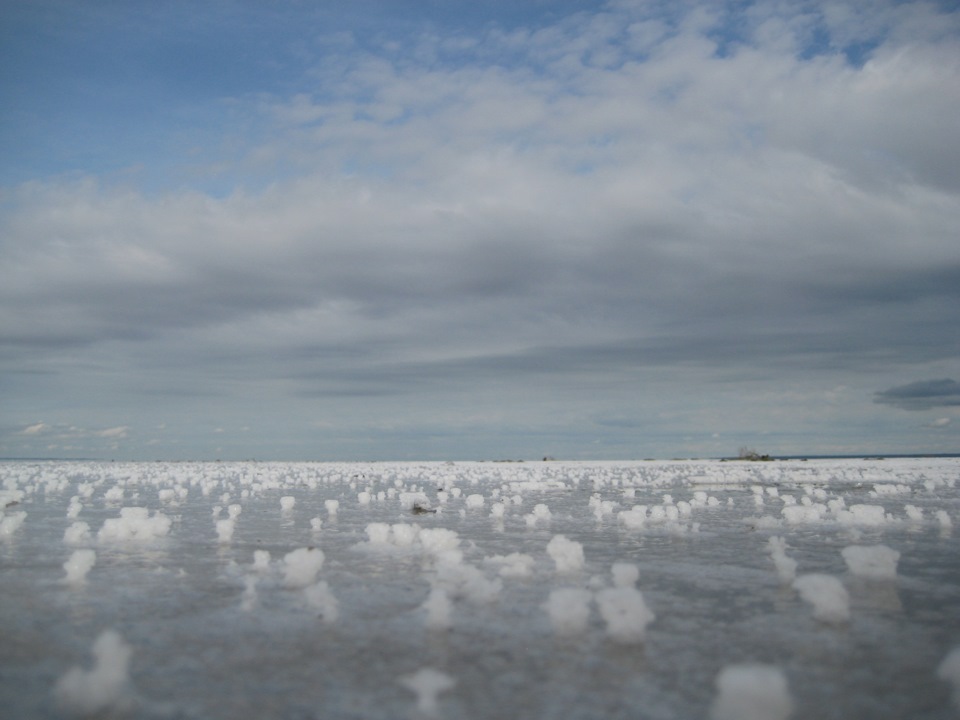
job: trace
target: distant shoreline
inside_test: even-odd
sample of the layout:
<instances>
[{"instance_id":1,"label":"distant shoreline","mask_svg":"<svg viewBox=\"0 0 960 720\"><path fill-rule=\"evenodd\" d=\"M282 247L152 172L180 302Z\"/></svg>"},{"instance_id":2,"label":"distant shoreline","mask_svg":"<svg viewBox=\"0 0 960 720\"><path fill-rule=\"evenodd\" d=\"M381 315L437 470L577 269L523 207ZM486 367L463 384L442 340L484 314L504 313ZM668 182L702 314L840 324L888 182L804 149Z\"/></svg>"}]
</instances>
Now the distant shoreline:
<instances>
[{"instance_id":1,"label":"distant shoreline","mask_svg":"<svg viewBox=\"0 0 960 720\"><path fill-rule=\"evenodd\" d=\"M233 460L211 459L129 459L72 457L58 458L28 457L0 457L0 463L26 462L37 463L55 462L138 463L362 463L422 462L427 463L459 462L466 463L553 463L574 462L578 463L601 462L605 463L618 462L630 463L639 462L689 462L693 461L712 462L755 463L790 461L823 460L871 460L960 458L960 453L924 453L902 454L771 455L763 459L742 458L737 456L610 459L595 459L557 458L548 460L534 459L505 460L501 459L419 459L344 460L322 459L294 460L282 459L247 459Z\"/></svg>"}]
</instances>

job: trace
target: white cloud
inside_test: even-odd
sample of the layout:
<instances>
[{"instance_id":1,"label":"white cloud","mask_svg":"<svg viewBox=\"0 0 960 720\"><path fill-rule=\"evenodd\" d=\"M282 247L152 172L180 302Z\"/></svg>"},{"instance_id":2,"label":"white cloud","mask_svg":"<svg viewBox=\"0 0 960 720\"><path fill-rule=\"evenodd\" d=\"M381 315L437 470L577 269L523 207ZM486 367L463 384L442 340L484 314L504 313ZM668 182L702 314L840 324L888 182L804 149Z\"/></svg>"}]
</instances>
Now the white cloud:
<instances>
[{"instance_id":1,"label":"white cloud","mask_svg":"<svg viewBox=\"0 0 960 720\"><path fill-rule=\"evenodd\" d=\"M931 5L886 3L868 16L856 5L759 3L731 24L720 6L660 11L652 4L615 3L599 14L582 13L528 27L485 29L444 39L441 32L384 44L344 43L282 89L231 99L231 108L251 125L209 169L236 189L216 197L188 187L149 194L94 178L37 180L12 190L0 222L0 330L6 367L47 372L59 391L157 399L167 411L196 397L244 397L279 412L286 398L345 398L389 414L417 412L383 398L418 396L423 407L439 398L458 409L492 393L506 398L557 397L580 388L597 416L623 417L624 388L661 386L657 373L685 373L681 393L721 376L780 377L795 371L832 407L851 403L856 392L821 389L851 384L840 369L933 363L950 356L957 294L960 169L957 15L940 16ZM871 44L861 63L850 63L839 45L805 53L821 21L833 30L835 42ZM24 414L39 387L21 375ZM100 437L127 437L124 426L92 433ZM222 427L215 416L202 418L208 428Z\"/></svg>"},{"instance_id":2,"label":"white cloud","mask_svg":"<svg viewBox=\"0 0 960 720\"><path fill-rule=\"evenodd\" d=\"M19 434L26 435L36 435L42 433L50 427L45 424L46 423L41 422L25 427Z\"/></svg>"}]
</instances>

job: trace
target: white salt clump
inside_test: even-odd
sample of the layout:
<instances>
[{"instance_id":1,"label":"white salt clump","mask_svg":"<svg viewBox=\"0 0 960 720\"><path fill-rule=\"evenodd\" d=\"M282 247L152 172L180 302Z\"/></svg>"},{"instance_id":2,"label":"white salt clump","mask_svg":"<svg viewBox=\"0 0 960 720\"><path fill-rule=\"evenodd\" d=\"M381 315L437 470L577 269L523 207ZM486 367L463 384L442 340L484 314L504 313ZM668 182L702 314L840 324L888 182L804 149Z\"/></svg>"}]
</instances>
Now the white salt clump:
<instances>
[{"instance_id":1,"label":"white salt clump","mask_svg":"<svg viewBox=\"0 0 960 720\"><path fill-rule=\"evenodd\" d=\"M559 534L553 537L547 546L548 555L555 561L557 573L569 573L576 572L582 569L584 565L584 554L582 546L579 542L570 540L563 535Z\"/></svg>"},{"instance_id":2,"label":"white salt clump","mask_svg":"<svg viewBox=\"0 0 960 720\"><path fill-rule=\"evenodd\" d=\"M644 639L646 626L656 618L646 605L641 592L633 587L604 588L596 593L596 598L600 614L607 625L607 634L616 641L622 643L631 643L640 642Z\"/></svg>"},{"instance_id":3,"label":"white salt clump","mask_svg":"<svg viewBox=\"0 0 960 720\"><path fill-rule=\"evenodd\" d=\"M629 563L613 563L611 570L615 587L634 587L639 579L639 570L636 565Z\"/></svg>"},{"instance_id":4,"label":"white salt clump","mask_svg":"<svg viewBox=\"0 0 960 720\"><path fill-rule=\"evenodd\" d=\"M892 580L897 578L897 566L900 556L899 552L884 545L874 546L849 546L843 549L841 553L849 569L854 575L871 579L882 580Z\"/></svg>"},{"instance_id":5,"label":"white salt clump","mask_svg":"<svg viewBox=\"0 0 960 720\"><path fill-rule=\"evenodd\" d=\"M768 542L768 550L774 563L780 581L785 584L792 583L796 575L797 562L786 555L786 541L782 537L772 536Z\"/></svg>"},{"instance_id":6,"label":"white salt clump","mask_svg":"<svg viewBox=\"0 0 960 720\"><path fill-rule=\"evenodd\" d=\"M412 675L404 676L399 679L400 684L415 693L417 697L417 710L427 716L435 716L438 712L437 699L440 694L453 688L457 684L451 677L439 671L429 668L424 668Z\"/></svg>"},{"instance_id":7,"label":"white salt clump","mask_svg":"<svg viewBox=\"0 0 960 720\"><path fill-rule=\"evenodd\" d=\"M478 568L461 562L460 552L442 555L437 568L437 582L453 597L464 598L476 604L485 604L497 601L503 586L501 579L488 580Z\"/></svg>"},{"instance_id":8,"label":"white salt clump","mask_svg":"<svg viewBox=\"0 0 960 720\"><path fill-rule=\"evenodd\" d=\"M327 511L330 516L336 516L338 512L339 508L339 501L335 499L327 499L324 504Z\"/></svg>"},{"instance_id":9,"label":"white salt clump","mask_svg":"<svg viewBox=\"0 0 960 720\"><path fill-rule=\"evenodd\" d=\"M808 574L799 577L794 581L793 586L799 593L803 600L813 605L813 615L816 619L829 623L840 623L849 620L849 596L841 582L835 577L823 574Z\"/></svg>"},{"instance_id":10,"label":"white salt clump","mask_svg":"<svg viewBox=\"0 0 960 720\"><path fill-rule=\"evenodd\" d=\"M426 601L423 603L422 608L426 611L427 615L425 623L428 628L432 630L446 630L452 627L452 603L446 591L441 587L433 587Z\"/></svg>"},{"instance_id":11,"label":"white salt clump","mask_svg":"<svg viewBox=\"0 0 960 720\"><path fill-rule=\"evenodd\" d=\"M956 647L947 655L938 667L937 672L937 677L951 684L953 690L952 699L955 706L960 710L960 647Z\"/></svg>"},{"instance_id":12,"label":"white salt clump","mask_svg":"<svg viewBox=\"0 0 960 720\"><path fill-rule=\"evenodd\" d=\"M109 503L118 503L122 501L124 497L124 488L117 486L106 491L103 498Z\"/></svg>"},{"instance_id":13,"label":"white salt clump","mask_svg":"<svg viewBox=\"0 0 960 720\"><path fill-rule=\"evenodd\" d=\"M132 650L115 631L109 630L102 633L94 643L92 650L94 665L90 671L75 666L57 681L53 692L59 709L70 714L85 717L110 711L129 712L133 703L129 688L128 669Z\"/></svg>"},{"instance_id":14,"label":"white salt clump","mask_svg":"<svg viewBox=\"0 0 960 720\"><path fill-rule=\"evenodd\" d=\"M366 526L365 531L368 537L370 544L375 545L388 545L390 541L390 533L391 529L388 523L371 523Z\"/></svg>"},{"instance_id":15,"label":"white salt clump","mask_svg":"<svg viewBox=\"0 0 960 720\"><path fill-rule=\"evenodd\" d=\"M75 519L84 508L79 496L73 496L68 507L66 517L69 519Z\"/></svg>"},{"instance_id":16,"label":"white salt clump","mask_svg":"<svg viewBox=\"0 0 960 720\"><path fill-rule=\"evenodd\" d=\"M512 553L505 556L498 555L484 558L483 563L491 565L499 565L499 573L501 577L528 577L532 572L534 564L534 560L532 556L519 553Z\"/></svg>"},{"instance_id":17,"label":"white salt clump","mask_svg":"<svg viewBox=\"0 0 960 720\"><path fill-rule=\"evenodd\" d=\"M170 518L158 512L151 516L148 509L143 507L128 507L120 509L120 517L105 520L98 534L99 540L149 540L164 537L168 534L171 524Z\"/></svg>"},{"instance_id":18,"label":"white salt clump","mask_svg":"<svg viewBox=\"0 0 960 720\"><path fill-rule=\"evenodd\" d=\"M766 665L745 665L728 665L717 675L716 684L718 694L711 708L711 720L786 720L793 713L793 705L784 675L778 668Z\"/></svg>"},{"instance_id":19,"label":"white salt clump","mask_svg":"<svg viewBox=\"0 0 960 720\"><path fill-rule=\"evenodd\" d=\"M485 502L483 495L477 494L470 494L465 498L465 503L468 508L479 508L483 506Z\"/></svg>"},{"instance_id":20,"label":"white salt clump","mask_svg":"<svg viewBox=\"0 0 960 720\"><path fill-rule=\"evenodd\" d=\"M923 518L923 511L922 509L910 504L906 504L904 508L906 514L909 520L914 521L921 521Z\"/></svg>"},{"instance_id":21,"label":"white salt clump","mask_svg":"<svg viewBox=\"0 0 960 720\"><path fill-rule=\"evenodd\" d=\"M546 504L540 503L533 508L533 511L525 516L526 524L531 527L535 526L538 522L549 522L552 516L551 512Z\"/></svg>"},{"instance_id":22,"label":"white salt clump","mask_svg":"<svg viewBox=\"0 0 960 720\"><path fill-rule=\"evenodd\" d=\"M280 498L281 511L288 512L292 510L296 504L296 500L294 496L284 496Z\"/></svg>"},{"instance_id":23,"label":"white salt clump","mask_svg":"<svg viewBox=\"0 0 960 720\"><path fill-rule=\"evenodd\" d=\"M269 569L271 558L270 552L265 550L255 550L254 555L253 568L259 572L263 572Z\"/></svg>"},{"instance_id":24,"label":"white salt clump","mask_svg":"<svg viewBox=\"0 0 960 720\"><path fill-rule=\"evenodd\" d=\"M318 532L322 530L323 520L319 517L315 517L310 520L311 530L315 532Z\"/></svg>"},{"instance_id":25,"label":"white salt clump","mask_svg":"<svg viewBox=\"0 0 960 720\"><path fill-rule=\"evenodd\" d=\"M584 632L588 625L590 617L590 604L594 595L588 590L580 588L559 588L551 591L547 601L544 606L548 613L554 631L560 635L572 635Z\"/></svg>"},{"instance_id":26,"label":"white salt clump","mask_svg":"<svg viewBox=\"0 0 960 720\"><path fill-rule=\"evenodd\" d=\"M27 515L26 511L19 511L11 513L5 513L0 509L0 540L11 537L23 523Z\"/></svg>"},{"instance_id":27,"label":"white salt clump","mask_svg":"<svg viewBox=\"0 0 960 720\"><path fill-rule=\"evenodd\" d=\"M215 525L219 543L226 544L230 542L234 533L235 521L232 519L221 519L216 521Z\"/></svg>"},{"instance_id":28,"label":"white salt clump","mask_svg":"<svg viewBox=\"0 0 960 720\"><path fill-rule=\"evenodd\" d=\"M619 513L617 517L618 521L628 529L640 529L645 523L647 519L647 506L643 505L637 505L626 511Z\"/></svg>"},{"instance_id":29,"label":"white salt clump","mask_svg":"<svg viewBox=\"0 0 960 720\"><path fill-rule=\"evenodd\" d=\"M419 526L403 523L391 524L391 535L393 544L399 547L409 547L413 545L417 539L419 534Z\"/></svg>"},{"instance_id":30,"label":"white salt clump","mask_svg":"<svg viewBox=\"0 0 960 720\"><path fill-rule=\"evenodd\" d=\"M63 539L66 544L80 544L89 541L91 537L89 525L85 522L80 521L76 521L65 530Z\"/></svg>"},{"instance_id":31,"label":"white salt clump","mask_svg":"<svg viewBox=\"0 0 960 720\"><path fill-rule=\"evenodd\" d=\"M502 519L505 513L506 507L503 502L495 502L491 507L491 511L490 515L496 519Z\"/></svg>"},{"instance_id":32,"label":"white salt clump","mask_svg":"<svg viewBox=\"0 0 960 720\"><path fill-rule=\"evenodd\" d=\"M255 576L249 575L244 578L244 591L242 595L241 609L246 612L252 611L257 606L258 598L256 588L258 578Z\"/></svg>"},{"instance_id":33,"label":"white salt clump","mask_svg":"<svg viewBox=\"0 0 960 720\"><path fill-rule=\"evenodd\" d=\"M284 584L288 587L305 587L314 582L325 561L324 553L319 549L312 547L303 547L295 550L285 555L284 560L285 565L284 576Z\"/></svg>"},{"instance_id":34,"label":"white salt clump","mask_svg":"<svg viewBox=\"0 0 960 720\"><path fill-rule=\"evenodd\" d=\"M82 584L85 580L87 574L95 564L96 560L96 554L94 550L90 549L81 549L73 552L69 559L62 565L66 573L65 582L72 585Z\"/></svg>"},{"instance_id":35,"label":"white salt clump","mask_svg":"<svg viewBox=\"0 0 960 720\"><path fill-rule=\"evenodd\" d=\"M303 594L309 605L317 609L325 622L330 623L336 622L339 616L339 605L337 600L330 590L327 582L321 581L305 588Z\"/></svg>"},{"instance_id":36,"label":"white salt clump","mask_svg":"<svg viewBox=\"0 0 960 720\"><path fill-rule=\"evenodd\" d=\"M460 538L456 532L445 528L422 528L419 533L419 540L425 552L436 556L440 556L453 551L458 551L460 543Z\"/></svg>"},{"instance_id":37,"label":"white salt clump","mask_svg":"<svg viewBox=\"0 0 960 720\"><path fill-rule=\"evenodd\" d=\"M229 519L236 519L242 512L242 505L234 503L236 504L230 504L227 509Z\"/></svg>"},{"instance_id":38,"label":"white salt clump","mask_svg":"<svg viewBox=\"0 0 960 720\"><path fill-rule=\"evenodd\" d=\"M371 501L372 497L370 492L366 491L361 491L358 495L358 503L361 505L369 505Z\"/></svg>"}]
</instances>

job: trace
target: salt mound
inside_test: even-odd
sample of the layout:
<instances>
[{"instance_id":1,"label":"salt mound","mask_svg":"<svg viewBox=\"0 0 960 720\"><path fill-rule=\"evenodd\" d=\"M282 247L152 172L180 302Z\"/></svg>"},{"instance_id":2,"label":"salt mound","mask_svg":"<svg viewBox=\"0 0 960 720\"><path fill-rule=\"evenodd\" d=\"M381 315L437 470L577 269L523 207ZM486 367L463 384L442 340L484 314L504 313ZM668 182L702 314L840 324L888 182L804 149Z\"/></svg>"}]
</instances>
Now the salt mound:
<instances>
[{"instance_id":1,"label":"salt mound","mask_svg":"<svg viewBox=\"0 0 960 720\"><path fill-rule=\"evenodd\" d=\"M129 711L133 705L129 690L128 671L131 649L115 631L107 630L99 636L93 645L94 667L89 671L75 666L59 679L54 689L54 695L58 706L62 711L79 716L89 716L110 710Z\"/></svg>"},{"instance_id":2,"label":"salt mound","mask_svg":"<svg viewBox=\"0 0 960 720\"><path fill-rule=\"evenodd\" d=\"M98 534L99 540L148 540L165 537L170 530L171 522L170 518L158 512L151 516L148 509L144 507L126 507L120 509L120 518L106 519Z\"/></svg>"},{"instance_id":3,"label":"salt mound","mask_svg":"<svg viewBox=\"0 0 960 720\"><path fill-rule=\"evenodd\" d=\"M544 607L547 611L554 631L560 635L571 635L581 633L586 630L590 616L590 604L593 598L592 593L588 590L580 588L561 588L552 590Z\"/></svg>"},{"instance_id":4,"label":"salt mound","mask_svg":"<svg viewBox=\"0 0 960 720\"><path fill-rule=\"evenodd\" d=\"M418 525L412 525L404 523L392 524L390 530L393 544L399 547L409 547L413 545L418 538L420 529Z\"/></svg>"},{"instance_id":5,"label":"salt mound","mask_svg":"<svg viewBox=\"0 0 960 720\"><path fill-rule=\"evenodd\" d=\"M485 498L480 494L471 494L466 497L465 503L467 508L479 508L483 506L485 502Z\"/></svg>"},{"instance_id":6,"label":"salt mound","mask_svg":"<svg viewBox=\"0 0 960 720\"><path fill-rule=\"evenodd\" d=\"M10 537L23 523L27 515L26 511L21 511L10 513L5 513L0 509L0 540Z\"/></svg>"},{"instance_id":7,"label":"salt mound","mask_svg":"<svg viewBox=\"0 0 960 720\"><path fill-rule=\"evenodd\" d=\"M607 634L617 642L626 643L640 642L644 639L646 626L655 619L655 615L647 607L640 591L632 587L617 587L601 589L597 594L596 598L601 616L607 624Z\"/></svg>"},{"instance_id":8,"label":"salt mound","mask_svg":"<svg viewBox=\"0 0 960 720\"><path fill-rule=\"evenodd\" d=\"M255 550L254 553L253 569L259 572L264 572L268 570L271 558L269 551L263 550Z\"/></svg>"},{"instance_id":9,"label":"salt mound","mask_svg":"<svg viewBox=\"0 0 960 720\"><path fill-rule=\"evenodd\" d=\"M453 626L451 617L452 609L452 603L446 591L441 587L434 587L422 607L427 613L426 626L433 630L446 630Z\"/></svg>"},{"instance_id":10,"label":"salt mound","mask_svg":"<svg viewBox=\"0 0 960 720\"><path fill-rule=\"evenodd\" d=\"M532 556L519 553L512 553L505 556L499 555L487 557L483 560L484 564L495 565L499 565L499 574L506 578L527 577L531 575L534 564L534 560Z\"/></svg>"},{"instance_id":11,"label":"salt mound","mask_svg":"<svg viewBox=\"0 0 960 720\"><path fill-rule=\"evenodd\" d=\"M294 496L284 496L280 498L281 511L288 512L292 510L296 504L296 500Z\"/></svg>"},{"instance_id":12,"label":"salt mound","mask_svg":"<svg viewBox=\"0 0 960 720\"><path fill-rule=\"evenodd\" d=\"M524 516L527 527L534 527L541 522L548 523L551 519L553 515L546 504L540 503L533 508L532 512Z\"/></svg>"},{"instance_id":13,"label":"salt mound","mask_svg":"<svg viewBox=\"0 0 960 720\"><path fill-rule=\"evenodd\" d=\"M548 555L555 561L557 573L569 573L576 572L582 569L584 565L584 555L582 545L578 542L570 540L563 535L558 534L553 537L547 546Z\"/></svg>"},{"instance_id":14,"label":"salt mound","mask_svg":"<svg viewBox=\"0 0 960 720\"><path fill-rule=\"evenodd\" d=\"M786 542L782 537L776 536L771 536L768 542L768 548L777 571L779 579L783 583L791 583L795 579L797 563L794 559L790 558L786 555Z\"/></svg>"},{"instance_id":15,"label":"salt mound","mask_svg":"<svg viewBox=\"0 0 960 720\"><path fill-rule=\"evenodd\" d=\"M85 580L87 574L95 564L96 560L96 554L94 550L90 549L75 550L70 557L62 566L66 572L65 582L72 585L82 584Z\"/></svg>"},{"instance_id":16,"label":"salt mound","mask_svg":"<svg viewBox=\"0 0 960 720\"><path fill-rule=\"evenodd\" d=\"M460 562L459 552L455 558L447 559L446 555L441 557L437 569L437 581L453 598L462 598L477 604L485 604L497 601L504 585L500 579L488 580L478 568Z\"/></svg>"},{"instance_id":17,"label":"salt mound","mask_svg":"<svg viewBox=\"0 0 960 720\"><path fill-rule=\"evenodd\" d=\"M221 519L216 522L216 529L218 537L218 541L222 544L226 544L230 542L234 533L235 521L232 519Z\"/></svg>"},{"instance_id":18,"label":"salt mound","mask_svg":"<svg viewBox=\"0 0 960 720\"><path fill-rule=\"evenodd\" d=\"M371 545L390 545L390 535L391 529L389 524L377 522L378 523L369 523L365 528L365 532Z\"/></svg>"},{"instance_id":19,"label":"salt mound","mask_svg":"<svg viewBox=\"0 0 960 720\"><path fill-rule=\"evenodd\" d=\"M647 506L643 505L637 505L629 509L618 514L617 519L622 524L628 529L641 529L647 520Z\"/></svg>"},{"instance_id":20,"label":"salt mound","mask_svg":"<svg viewBox=\"0 0 960 720\"><path fill-rule=\"evenodd\" d=\"M458 535L455 531L444 528L422 528L419 533L419 540L425 552L438 556L448 552L458 550L460 543L460 539Z\"/></svg>"},{"instance_id":21,"label":"salt mound","mask_svg":"<svg viewBox=\"0 0 960 720\"><path fill-rule=\"evenodd\" d=\"M781 671L776 666L758 665L733 665L725 667L716 678L716 684L718 695L711 708L711 720L785 720L792 714L793 706L786 680Z\"/></svg>"},{"instance_id":22,"label":"salt mound","mask_svg":"<svg viewBox=\"0 0 960 720\"><path fill-rule=\"evenodd\" d=\"M246 612L252 611L258 605L258 597L256 589L258 578L252 575L244 577L244 591L242 595L241 609Z\"/></svg>"},{"instance_id":23,"label":"salt mound","mask_svg":"<svg viewBox=\"0 0 960 720\"><path fill-rule=\"evenodd\" d=\"M429 668L424 668L412 675L404 676L399 679L400 684L417 694L417 708L420 713L429 716L434 716L438 713L437 698L439 694L453 688L457 684L451 677L439 671Z\"/></svg>"},{"instance_id":24,"label":"salt mound","mask_svg":"<svg viewBox=\"0 0 960 720\"><path fill-rule=\"evenodd\" d=\"M849 596L841 582L835 577L823 574L807 574L796 579L793 584L803 600L813 605L813 615L816 619L830 623L846 622L849 618Z\"/></svg>"},{"instance_id":25,"label":"salt mound","mask_svg":"<svg viewBox=\"0 0 960 720\"><path fill-rule=\"evenodd\" d=\"M89 526L86 522L76 521L65 530L63 539L66 544L79 544L90 540L90 530Z\"/></svg>"},{"instance_id":26,"label":"salt mound","mask_svg":"<svg viewBox=\"0 0 960 720\"><path fill-rule=\"evenodd\" d=\"M324 563L325 557L322 551L313 547L298 548L284 556L285 565L284 584L288 587L305 587L313 583Z\"/></svg>"},{"instance_id":27,"label":"salt mound","mask_svg":"<svg viewBox=\"0 0 960 720\"><path fill-rule=\"evenodd\" d=\"M874 546L849 546L843 549L841 553L849 569L854 575L871 579L882 580L892 580L897 578L897 565L901 553L884 545Z\"/></svg>"}]
</instances>

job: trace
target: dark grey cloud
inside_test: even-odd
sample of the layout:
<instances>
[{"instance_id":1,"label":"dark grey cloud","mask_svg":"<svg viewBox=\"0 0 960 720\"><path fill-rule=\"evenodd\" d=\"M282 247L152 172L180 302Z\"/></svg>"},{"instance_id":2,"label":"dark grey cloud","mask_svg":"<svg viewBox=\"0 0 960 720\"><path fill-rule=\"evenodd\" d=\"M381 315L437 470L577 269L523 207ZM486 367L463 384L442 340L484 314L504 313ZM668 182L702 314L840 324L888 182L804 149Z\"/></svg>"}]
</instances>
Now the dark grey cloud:
<instances>
[{"instance_id":1,"label":"dark grey cloud","mask_svg":"<svg viewBox=\"0 0 960 720\"><path fill-rule=\"evenodd\" d=\"M875 402L894 406L902 409L915 411L928 410L940 407L960 407L960 383L948 378L943 379L919 381L877 392L875 398Z\"/></svg>"}]
</instances>

